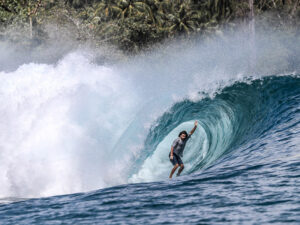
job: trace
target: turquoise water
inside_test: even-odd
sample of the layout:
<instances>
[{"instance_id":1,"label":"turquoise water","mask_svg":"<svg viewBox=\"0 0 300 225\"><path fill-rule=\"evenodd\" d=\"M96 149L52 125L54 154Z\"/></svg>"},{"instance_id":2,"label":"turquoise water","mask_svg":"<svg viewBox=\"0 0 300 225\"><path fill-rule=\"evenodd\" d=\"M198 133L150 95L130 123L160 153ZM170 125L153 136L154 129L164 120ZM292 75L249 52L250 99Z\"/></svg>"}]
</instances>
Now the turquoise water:
<instances>
[{"instance_id":1,"label":"turquoise water","mask_svg":"<svg viewBox=\"0 0 300 225\"><path fill-rule=\"evenodd\" d=\"M151 122L141 140L142 145L139 152L132 152L129 157L120 146L131 146L130 140L137 139L142 126L144 108L138 113L133 113L128 109L123 109L123 115L129 115L130 122L124 122L124 131L118 137L109 139L113 145L105 160L126 165L119 170L112 167L102 173L108 175L100 182L81 189L71 188L78 181L72 179L58 187L47 189L49 182L30 184L16 180L26 173L17 172L14 181L5 186L6 196L2 193L0 208L0 224L7 224L165 224L222 224L226 222L230 224L300 224L300 150L300 77L296 75L274 76L250 78L232 82L215 91L212 96L197 90L202 97L194 99L188 98L179 99L169 108L160 107L169 100L161 99L158 116ZM171 180L167 179L171 166L168 157L170 143L181 129L191 129L195 120L199 120L199 126L186 147L183 159L186 167L181 177ZM95 131L97 130L83 118L71 113L78 123ZM49 170L52 160L60 161L49 154L44 168ZM110 161L118 153L120 158L125 157L125 161ZM101 172L102 167L91 167L93 169L98 168L99 177L104 177ZM47 196L62 194L58 196L45 197L41 194L34 195L34 193L43 193ZM64 163L69 162L69 155L64 155ZM106 182L110 178L115 181L121 176L119 182ZM91 94L82 87L84 93L90 98ZM90 116L95 112L87 107ZM120 99L112 94L110 99ZM125 99L135 99L134 94ZM68 193L62 192L64 184ZM96 179L92 172L89 179ZM30 177L29 182L38 181ZM93 165L93 159L86 160ZM73 173L69 172L67 175L68 179ZM156 104L148 103L149 108ZM23 187L28 191L19 191ZM101 160L102 155L94 160ZM124 167L129 168L122 173ZM108 108L108 113L114 113ZM76 136L66 136L71 139ZM30 162L35 162L33 156ZM83 166L88 169L88 163ZM16 170L6 170L12 173ZM77 107L74 103L72 109ZM31 148L37 146L32 144ZM109 147L105 142L105 147Z\"/></svg>"}]
</instances>

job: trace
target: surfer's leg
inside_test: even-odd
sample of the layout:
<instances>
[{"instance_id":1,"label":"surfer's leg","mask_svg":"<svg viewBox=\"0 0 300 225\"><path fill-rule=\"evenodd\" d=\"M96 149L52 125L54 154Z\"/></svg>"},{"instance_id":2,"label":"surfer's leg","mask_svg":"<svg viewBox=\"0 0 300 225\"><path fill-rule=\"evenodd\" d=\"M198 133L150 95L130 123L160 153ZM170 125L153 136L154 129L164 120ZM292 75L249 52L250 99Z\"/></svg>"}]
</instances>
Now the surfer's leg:
<instances>
[{"instance_id":1,"label":"surfer's leg","mask_svg":"<svg viewBox=\"0 0 300 225\"><path fill-rule=\"evenodd\" d=\"M171 179L174 173L179 166L179 164L176 164L173 168L170 174L169 178Z\"/></svg>"},{"instance_id":2,"label":"surfer's leg","mask_svg":"<svg viewBox=\"0 0 300 225\"><path fill-rule=\"evenodd\" d=\"M178 177L184 168L184 164L180 164L180 169L178 171L177 175Z\"/></svg>"}]
</instances>

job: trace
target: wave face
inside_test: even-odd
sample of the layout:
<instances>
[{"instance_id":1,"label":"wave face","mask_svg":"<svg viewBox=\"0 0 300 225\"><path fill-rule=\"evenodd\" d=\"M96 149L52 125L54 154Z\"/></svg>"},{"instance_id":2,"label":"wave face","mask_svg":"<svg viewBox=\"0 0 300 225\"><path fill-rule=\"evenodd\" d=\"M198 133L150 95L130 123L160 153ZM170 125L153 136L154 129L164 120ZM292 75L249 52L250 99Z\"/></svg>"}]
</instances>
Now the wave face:
<instances>
[{"instance_id":1,"label":"wave face","mask_svg":"<svg viewBox=\"0 0 300 225\"><path fill-rule=\"evenodd\" d=\"M249 65L250 60L247 33L228 38L192 45L188 42L176 48L177 43L143 56L132 57L128 61L111 64L96 64L94 54L87 50L78 50L67 55L54 64L29 63L20 66L15 70L5 70L0 64L0 216L2 224L52 224L56 223L75 224L94 224L100 222L106 224L150 224L156 223L185 224L205 224L228 223L233 224L300 223L299 217L300 113L300 81L299 72L298 53L287 55L282 53L282 44L297 49L297 41L276 40L276 35L256 37L257 50L256 55L257 62ZM172 166L168 158L171 144L181 130L191 130L196 119L200 124L187 144L183 158L185 169L182 175L169 181L168 177Z\"/></svg>"},{"instance_id":2,"label":"wave face","mask_svg":"<svg viewBox=\"0 0 300 225\"><path fill-rule=\"evenodd\" d=\"M208 80L205 71L199 72L199 68L188 57L183 58L186 67L176 66L178 62L176 56L172 58L168 57L149 63L158 66L153 68L149 65L148 59L142 58L131 64L112 66L93 65L88 55L75 52L70 54L54 65L38 64L29 64L19 67L15 72L0 72L1 120L0 127L1 153L0 164L1 184L0 197L37 197L84 192L126 183L161 181L166 179L172 166L167 157L171 144L181 130L191 130L196 119L200 122L198 128L187 145L183 159L186 166L183 174L197 174L227 154L271 132L285 122L286 110L295 110L294 106L289 104L290 95L297 100L294 92L299 91L299 77L295 75L256 77L249 78L234 74L226 76L218 71L212 72ZM163 69L167 61L172 69ZM160 72L160 77L150 76Z\"/></svg>"},{"instance_id":3,"label":"wave face","mask_svg":"<svg viewBox=\"0 0 300 225\"><path fill-rule=\"evenodd\" d=\"M289 131L295 127L299 126L299 119L296 118L299 113L299 102L300 80L297 76L272 76L246 82L237 82L230 86L223 89L212 99L207 97L195 102L188 99L177 103L167 112L163 116L158 119L157 124L150 131L145 142L145 148L141 158L136 161L133 174L129 180L136 182L161 179L164 179L170 171L169 161L167 156L170 150L170 144L177 136L180 131L192 129L194 120L198 120L199 124L198 128L187 145L183 159L186 163L185 170L185 174L190 174L201 171L201 169L206 168L226 154L250 144L260 145L262 139L269 135L279 132Z\"/></svg>"},{"instance_id":4,"label":"wave face","mask_svg":"<svg viewBox=\"0 0 300 225\"><path fill-rule=\"evenodd\" d=\"M90 192L27 200L16 198L2 198L0 206L0 216L3 223L16 223L34 223L49 224L61 222L68 224L81 223L86 224L100 222L106 224L116 224L125 222L129 224L144 223L188 223L192 224L207 223L254 223L299 223L299 191L300 187L299 178L300 154L299 150L300 116L300 77L296 75L272 76L257 79L250 79L236 82L217 91L213 97L198 92L202 97L192 101L188 98L178 101L155 120L145 138L144 146L139 154L123 154L131 157L123 159L131 169L126 171L126 181L131 183ZM167 179L171 166L168 158L169 146L180 130L192 128L194 120L199 120L199 126L186 147L183 158L186 168L183 176L171 180ZM149 111L149 107L136 114L115 144L107 160L111 159L116 152L122 156L122 151L118 148L127 142L131 135L140 129L137 125L143 120L144 110ZM12 217L17 213L19 217Z\"/></svg>"}]
</instances>

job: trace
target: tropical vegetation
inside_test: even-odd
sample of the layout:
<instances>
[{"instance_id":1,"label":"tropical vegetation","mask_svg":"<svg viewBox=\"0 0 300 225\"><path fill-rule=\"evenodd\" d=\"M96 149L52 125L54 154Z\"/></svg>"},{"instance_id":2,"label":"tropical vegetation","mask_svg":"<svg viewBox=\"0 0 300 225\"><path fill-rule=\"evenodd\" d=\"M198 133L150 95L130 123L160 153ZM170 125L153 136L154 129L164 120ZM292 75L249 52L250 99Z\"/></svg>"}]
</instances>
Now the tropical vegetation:
<instances>
[{"instance_id":1,"label":"tropical vegetation","mask_svg":"<svg viewBox=\"0 0 300 225\"><path fill-rule=\"evenodd\" d=\"M234 29L241 23L246 23L253 18L249 17L251 10L260 26L267 26L271 25L277 29L281 29L287 25L298 28L300 19L300 0L118 0L4 0L0 0L0 39L7 39L16 42L26 39L30 43L38 44L49 39L49 33L46 28L50 24L55 24L58 30L62 27L70 28L76 40L81 41L91 40L98 45L105 43L112 44L127 52L137 52L168 38L181 37L187 38L197 35L206 38L213 34L222 35L220 28Z\"/></svg>"}]
</instances>

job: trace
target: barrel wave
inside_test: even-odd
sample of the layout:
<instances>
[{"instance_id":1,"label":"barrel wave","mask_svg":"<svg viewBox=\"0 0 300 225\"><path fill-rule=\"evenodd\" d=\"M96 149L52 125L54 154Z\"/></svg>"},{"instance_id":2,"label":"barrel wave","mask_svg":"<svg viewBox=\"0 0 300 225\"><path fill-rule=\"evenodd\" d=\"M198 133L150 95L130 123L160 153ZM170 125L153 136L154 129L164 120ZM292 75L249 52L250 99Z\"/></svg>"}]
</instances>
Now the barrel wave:
<instances>
[{"instance_id":1,"label":"barrel wave","mask_svg":"<svg viewBox=\"0 0 300 225\"><path fill-rule=\"evenodd\" d=\"M300 78L299 73L264 75L260 73L251 76L233 68L235 64L227 63L228 56L216 53L213 57L201 57L196 54L219 51L200 51L193 49L176 55L173 51L167 55L144 57L112 65L98 65L81 51L68 54L55 64L24 64L16 70L0 72L0 224L207 224L266 224L283 223L300 224L299 176L300 164ZM180 177L168 178L172 166L168 157L171 145L181 130L191 131L196 119L199 125L185 147L183 159L185 169ZM219 58L225 67L216 68L211 59Z\"/></svg>"},{"instance_id":2,"label":"barrel wave","mask_svg":"<svg viewBox=\"0 0 300 225\"><path fill-rule=\"evenodd\" d=\"M199 120L199 126L186 147L183 159L186 165L185 174L198 173L205 168L210 166L217 160L232 152L250 145L251 146L259 145L265 138L275 133L280 133L291 132L290 129L299 125L299 107L300 81L299 76L271 76L260 79L250 79L244 82L238 82L217 92L213 98L207 97L195 102L187 99L173 105L171 109L158 119L157 123L150 131L145 142L145 149L134 168L133 174L130 179L132 181L145 181L161 179L166 179L168 173L170 169L168 155L172 141L175 139L180 131L191 129L195 120ZM248 151L252 151L251 147Z\"/></svg>"}]
</instances>

